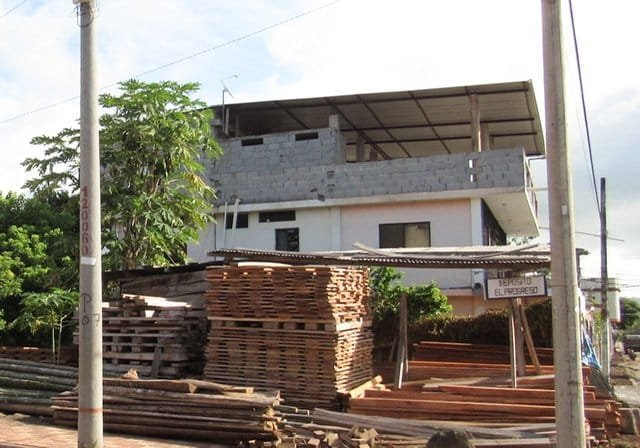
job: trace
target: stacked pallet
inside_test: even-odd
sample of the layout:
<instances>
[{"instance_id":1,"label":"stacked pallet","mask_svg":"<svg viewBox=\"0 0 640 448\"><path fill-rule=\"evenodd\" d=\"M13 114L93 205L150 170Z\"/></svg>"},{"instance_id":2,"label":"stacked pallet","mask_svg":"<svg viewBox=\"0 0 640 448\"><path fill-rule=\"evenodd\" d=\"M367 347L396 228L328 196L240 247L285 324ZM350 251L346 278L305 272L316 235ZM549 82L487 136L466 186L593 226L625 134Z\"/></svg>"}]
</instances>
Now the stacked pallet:
<instances>
[{"instance_id":1,"label":"stacked pallet","mask_svg":"<svg viewBox=\"0 0 640 448\"><path fill-rule=\"evenodd\" d=\"M43 363L55 364L55 360L51 348L27 347L0 346L0 357L17 360L29 361ZM71 366L77 365L77 348L73 346L63 346L60 351L60 355L59 364Z\"/></svg>"},{"instance_id":2,"label":"stacked pallet","mask_svg":"<svg viewBox=\"0 0 640 448\"><path fill-rule=\"evenodd\" d=\"M337 406L337 393L354 387L372 377L372 358L373 340L368 312L368 273L362 269L331 267L278 267L247 266L209 269L209 279L212 288L206 293L208 318L211 324L206 354L205 378L217 381L279 389L288 403L301 404L305 406Z\"/></svg>"},{"instance_id":3,"label":"stacked pallet","mask_svg":"<svg viewBox=\"0 0 640 448\"><path fill-rule=\"evenodd\" d=\"M8 412L18 412L31 415L50 416L52 412L50 406L52 397L75 386L78 374L77 369L70 367L56 366L49 364L28 361L0 358L0 410Z\"/></svg>"},{"instance_id":4,"label":"stacked pallet","mask_svg":"<svg viewBox=\"0 0 640 448\"><path fill-rule=\"evenodd\" d=\"M167 378L176 378L200 373L204 364L202 348L206 335L206 317L204 309L195 307L187 303L170 301L164 298L123 294L120 299L110 302L103 310L103 356L105 373L120 374L134 367L140 376Z\"/></svg>"},{"instance_id":5,"label":"stacked pallet","mask_svg":"<svg viewBox=\"0 0 640 448\"><path fill-rule=\"evenodd\" d=\"M274 441L278 439L278 428L279 418L275 416L274 407L280 402L278 393L255 393L251 389L228 386L197 380L146 380L104 379L103 390L103 414L104 428L109 431L147 436L202 440L221 442L238 442L251 440ZM53 419L55 424L73 427L77 426L78 399L77 390L60 394L53 398Z\"/></svg>"}]
</instances>

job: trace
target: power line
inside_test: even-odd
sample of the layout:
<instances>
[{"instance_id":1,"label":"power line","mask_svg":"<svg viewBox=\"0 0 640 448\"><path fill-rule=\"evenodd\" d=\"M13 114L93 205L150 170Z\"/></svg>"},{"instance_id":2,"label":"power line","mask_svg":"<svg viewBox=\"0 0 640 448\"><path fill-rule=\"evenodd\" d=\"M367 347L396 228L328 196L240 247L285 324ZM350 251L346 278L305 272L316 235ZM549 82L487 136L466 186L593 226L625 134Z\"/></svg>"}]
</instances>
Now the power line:
<instances>
[{"instance_id":1,"label":"power line","mask_svg":"<svg viewBox=\"0 0 640 448\"><path fill-rule=\"evenodd\" d=\"M0 18L3 18L7 16L15 10L22 6L23 5L27 2L27 0L23 0L23 1L19 3L13 7L8 10L0 16Z\"/></svg>"},{"instance_id":2,"label":"power line","mask_svg":"<svg viewBox=\"0 0 640 448\"><path fill-rule=\"evenodd\" d=\"M144 71L127 78L139 78L164 69L184 62L197 57L237 43L278 27L300 19L335 5L343 0L334 0L316 8L308 10L259 29L244 35L237 37L225 42L205 49L192 54L161 65L149 70ZM75 100L80 96L75 96L70 98L47 105L1 120L0 125L2 125L39 112L50 109ZM116 82L100 88L102 90L116 86L120 83Z\"/></svg>"},{"instance_id":3,"label":"power line","mask_svg":"<svg viewBox=\"0 0 640 448\"><path fill-rule=\"evenodd\" d=\"M592 149L589 124L586 107L583 82L581 66L574 18L572 0L569 0L569 7L574 45L577 67L580 88L583 116L585 123L585 128L589 155L589 159L594 192L599 218L602 219L600 203L597 186L594 166Z\"/></svg>"}]
</instances>

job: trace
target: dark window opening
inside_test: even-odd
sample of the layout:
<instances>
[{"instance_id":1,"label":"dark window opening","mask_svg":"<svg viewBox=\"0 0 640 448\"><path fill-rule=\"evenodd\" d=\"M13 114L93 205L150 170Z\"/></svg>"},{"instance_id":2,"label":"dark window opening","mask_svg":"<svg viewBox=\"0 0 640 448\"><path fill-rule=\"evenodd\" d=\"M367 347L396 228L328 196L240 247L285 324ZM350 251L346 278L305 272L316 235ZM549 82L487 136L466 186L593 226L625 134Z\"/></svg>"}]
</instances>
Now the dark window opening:
<instances>
[{"instance_id":1,"label":"dark window opening","mask_svg":"<svg viewBox=\"0 0 640 448\"><path fill-rule=\"evenodd\" d=\"M430 236L430 222L418 222L416 223L405 223L379 224L379 248L385 248L421 247L431 247Z\"/></svg>"},{"instance_id":2,"label":"dark window opening","mask_svg":"<svg viewBox=\"0 0 640 448\"><path fill-rule=\"evenodd\" d=\"M264 138L261 137L257 138L252 138L242 139L240 144L244 147L245 146L251 146L262 145L263 143L263 139Z\"/></svg>"},{"instance_id":3,"label":"dark window opening","mask_svg":"<svg viewBox=\"0 0 640 448\"><path fill-rule=\"evenodd\" d=\"M301 133L295 134L295 140L297 141L301 141L314 140L318 139L318 132L304 132L306 133Z\"/></svg>"},{"instance_id":4,"label":"dark window opening","mask_svg":"<svg viewBox=\"0 0 640 448\"><path fill-rule=\"evenodd\" d=\"M236 221L236 228L248 228L249 226L248 221L249 213L238 213ZM227 214L226 218L225 227L227 229L231 229L233 225L233 213Z\"/></svg>"},{"instance_id":5,"label":"dark window opening","mask_svg":"<svg viewBox=\"0 0 640 448\"><path fill-rule=\"evenodd\" d=\"M275 229L276 243L276 250L283 251L299 252L299 228L287 228L285 229Z\"/></svg>"},{"instance_id":6,"label":"dark window opening","mask_svg":"<svg viewBox=\"0 0 640 448\"><path fill-rule=\"evenodd\" d=\"M259 223L271 222L296 221L296 215L295 210L282 210L284 211L260 212L259 215Z\"/></svg>"},{"instance_id":7,"label":"dark window opening","mask_svg":"<svg viewBox=\"0 0 640 448\"><path fill-rule=\"evenodd\" d=\"M507 241L506 234L495 217L494 215L484 201L482 203L482 219L483 245L492 246L506 245Z\"/></svg>"}]
</instances>

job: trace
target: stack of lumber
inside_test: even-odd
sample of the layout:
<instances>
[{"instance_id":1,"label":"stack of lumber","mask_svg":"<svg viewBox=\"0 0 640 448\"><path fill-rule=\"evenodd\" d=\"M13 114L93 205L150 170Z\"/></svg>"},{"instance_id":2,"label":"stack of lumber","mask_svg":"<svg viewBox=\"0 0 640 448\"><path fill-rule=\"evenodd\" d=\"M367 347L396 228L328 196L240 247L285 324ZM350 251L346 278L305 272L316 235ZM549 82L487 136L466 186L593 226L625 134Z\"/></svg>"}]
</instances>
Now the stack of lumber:
<instances>
[{"instance_id":1,"label":"stack of lumber","mask_svg":"<svg viewBox=\"0 0 640 448\"><path fill-rule=\"evenodd\" d=\"M209 269L211 288L207 293L207 314L211 325L206 352L205 378L213 381L226 382L280 390L286 402L311 407L337 407L337 393L354 387L372 377L373 338L368 310L368 272L363 269L335 267L298 267L230 266L225 268Z\"/></svg>"},{"instance_id":2,"label":"stack of lumber","mask_svg":"<svg viewBox=\"0 0 640 448\"><path fill-rule=\"evenodd\" d=\"M148 436L228 442L237 442L250 440L273 441L278 439L278 418L273 410L279 401L278 392L256 393L251 388L227 386L199 380L148 380L104 379L103 421L105 429L110 431ZM77 391L68 391L53 398L53 423L73 427L77 425L78 400Z\"/></svg>"},{"instance_id":3,"label":"stack of lumber","mask_svg":"<svg viewBox=\"0 0 640 448\"><path fill-rule=\"evenodd\" d=\"M190 266L167 268L166 272L161 272L156 268L147 271L143 269L134 271L125 276L116 279L118 283L120 292L124 294L163 297L170 301L185 302L196 308L204 308L204 294L208 287L208 283L206 279L206 271L204 266Z\"/></svg>"},{"instance_id":4,"label":"stack of lumber","mask_svg":"<svg viewBox=\"0 0 640 448\"><path fill-rule=\"evenodd\" d=\"M543 366L543 375L533 375L534 369L529 365L527 371L532 376L518 377L518 388L510 387L509 366L504 364L424 361L409 361L409 380L401 390L386 390L378 385L361 390L361 395L353 394L348 399L348 411L355 414L437 421L458 422L462 425L472 423L522 425L555 425L555 406L553 366ZM603 440L616 435L620 432L620 403L598 392L595 387L589 384L589 367L583 369L585 417L592 438Z\"/></svg>"},{"instance_id":5,"label":"stack of lumber","mask_svg":"<svg viewBox=\"0 0 640 448\"><path fill-rule=\"evenodd\" d=\"M456 361L460 359L465 359L473 362L486 363L508 364L510 360L509 346L483 344L461 343L426 341L422 341L413 345L413 354L412 359L416 360L433 361ZM547 365L553 365L553 349L547 348L536 347L536 353L540 364ZM528 353L525 350L525 354L527 362L532 363Z\"/></svg>"},{"instance_id":6,"label":"stack of lumber","mask_svg":"<svg viewBox=\"0 0 640 448\"><path fill-rule=\"evenodd\" d=\"M17 360L29 361L54 364L54 356L50 348L28 347L0 346L0 357ZM65 365L77 365L77 347L71 346L66 346L61 348L60 353L60 364Z\"/></svg>"},{"instance_id":7,"label":"stack of lumber","mask_svg":"<svg viewBox=\"0 0 640 448\"><path fill-rule=\"evenodd\" d=\"M105 372L118 374L126 372L134 367L140 376L158 378L176 378L201 373L204 363L202 350L206 336L206 315L204 309L195 307L187 303L171 301L161 297L139 296L123 294L120 299L110 302L103 310L103 356Z\"/></svg>"},{"instance_id":8,"label":"stack of lumber","mask_svg":"<svg viewBox=\"0 0 640 448\"><path fill-rule=\"evenodd\" d=\"M0 410L8 412L18 412L31 415L49 416L53 413L50 407L52 397L75 386L77 379L77 369L70 367L66 367L28 361L0 358Z\"/></svg>"},{"instance_id":9,"label":"stack of lumber","mask_svg":"<svg viewBox=\"0 0 640 448\"><path fill-rule=\"evenodd\" d=\"M287 406L279 406L278 409L283 417L280 447L353 448L386 447L423 448L431 437L438 432L449 431L465 432L473 441L474 446L486 448L510 447L515 448L549 448L553 446L547 435L527 429L502 428L499 424L488 428L480 425L470 425L462 426L455 423L422 421L387 417L375 417L347 414L317 408L313 412L297 409L293 415L291 410L284 412ZM253 443L249 446L259 446Z\"/></svg>"}]
</instances>

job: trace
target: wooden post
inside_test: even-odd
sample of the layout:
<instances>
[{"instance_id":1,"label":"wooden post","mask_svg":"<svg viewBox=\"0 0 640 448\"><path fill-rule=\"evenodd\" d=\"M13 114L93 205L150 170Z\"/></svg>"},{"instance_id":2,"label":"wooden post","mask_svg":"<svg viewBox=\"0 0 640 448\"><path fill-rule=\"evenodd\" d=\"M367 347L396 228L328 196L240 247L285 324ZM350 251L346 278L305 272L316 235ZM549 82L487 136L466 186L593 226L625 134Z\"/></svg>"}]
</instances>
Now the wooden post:
<instances>
[{"instance_id":1,"label":"wooden post","mask_svg":"<svg viewBox=\"0 0 640 448\"><path fill-rule=\"evenodd\" d=\"M525 310L521 302L519 302L518 307L521 317L524 333L525 339L530 357L534 365L535 369L537 375L541 375L542 371L533 340L531 334L526 315Z\"/></svg>"},{"instance_id":2,"label":"wooden post","mask_svg":"<svg viewBox=\"0 0 640 448\"><path fill-rule=\"evenodd\" d=\"M524 353L525 348L524 345L523 328L521 316L518 308L519 300L521 299L510 299L510 306L511 312L514 318L514 327L516 367L517 376L526 376L526 359Z\"/></svg>"},{"instance_id":3,"label":"wooden post","mask_svg":"<svg viewBox=\"0 0 640 448\"><path fill-rule=\"evenodd\" d=\"M406 294L402 293L400 297L400 303L399 330L395 371L395 376L394 385L396 389L401 389L402 386L403 376L408 373L407 329L408 312L407 307L407 299Z\"/></svg>"},{"instance_id":4,"label":"wooden post","mask_svg":"<svg viewBox=\"0 0 640 448\"><path fill-rule=\"evenodd\" d=\"M510 305L509 310L509 329L510 353L511 375L511 384L513 388L517 388L517 359L516 354L515 321L513 309Z\"/></svg>"}]
</instances>

